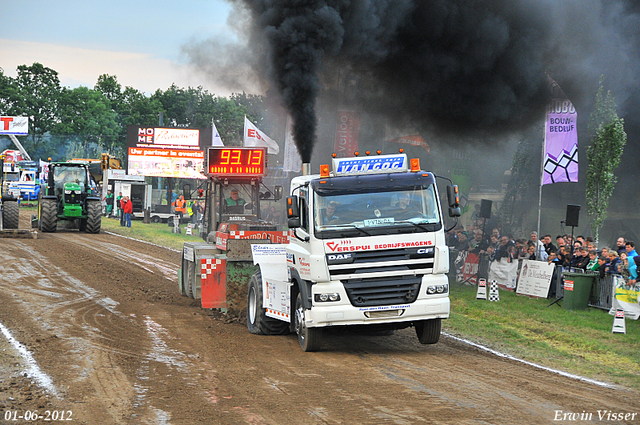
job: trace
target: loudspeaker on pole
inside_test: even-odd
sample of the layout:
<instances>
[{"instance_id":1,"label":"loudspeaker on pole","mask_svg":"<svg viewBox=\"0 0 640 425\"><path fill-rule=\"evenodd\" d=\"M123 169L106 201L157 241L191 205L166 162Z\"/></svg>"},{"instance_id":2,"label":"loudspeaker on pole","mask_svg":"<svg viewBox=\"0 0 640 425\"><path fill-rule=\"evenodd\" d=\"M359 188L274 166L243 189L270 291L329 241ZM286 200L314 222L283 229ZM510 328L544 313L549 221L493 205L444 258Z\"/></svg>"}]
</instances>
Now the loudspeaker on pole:
<instances>
[{"instance_id":1,"label":"loudspeaker on pole","mask_svg":"<svg viewBox=\"0 0 640 425\"><path fill-rule=\"evenodd\" d=\"M579 219L580 205L567 205L565 224L566 226L575 227L579 227Z\"/></svg>"},{"instance_id":2,"label":"loudspeaker on pole","mask_svg":"<svg viewBox=\"0 0 640 425\"><path fill-rule=\"evenodd\" d=\"M615 314L614 319L612 330L612 333L619 333L626 334L625 318L623 309L617 309Z\"/></svg>"},{"instance_id":3,"label":"loudspeaker on pole","mask_svg":"<svg viewBox=\"0 0 640 425\"><path fill-rule=\"evenodd\" d=\"M483 199L481 200L480 213L480 218L483 218L490 219L491 217L492 201L490 200Z\"/></svg>"},{"instance_id":4,"label":"loudspeaker on pole","mask_svg":"<svg viewBox=\"0 0 640 425\"><path fill-rule=\"evenodd\" d=\"M478 286L476 299L487 300L486 281L486 279L482 278L481 277L478 281Z\"/></svg>"}]
</instances>

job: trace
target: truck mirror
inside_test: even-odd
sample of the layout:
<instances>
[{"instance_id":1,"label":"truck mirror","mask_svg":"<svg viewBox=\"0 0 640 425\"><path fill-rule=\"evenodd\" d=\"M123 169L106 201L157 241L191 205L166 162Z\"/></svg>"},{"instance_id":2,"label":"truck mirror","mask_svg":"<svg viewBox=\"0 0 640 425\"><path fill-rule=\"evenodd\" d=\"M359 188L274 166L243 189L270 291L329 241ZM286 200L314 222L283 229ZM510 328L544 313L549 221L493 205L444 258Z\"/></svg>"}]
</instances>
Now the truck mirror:
<instances>
[{"instance_id":1,"label":"truck mirror","mask_svg":"<svg viewBox=\"0 0 640 425\"><path fill-rule=\"evenodd\" d=\"M298 197L295 195L291 196L286 198L287 217L291 222L291 219L297 219L299 223L300 216L299 208L299 204Z\"/></svg>"},{"instance_id":2,"label":"truck mirror","mask_svg":"<svg viewBox=\"0 0 640 425\"><path fill-rule=\"evenodd\" d=\"M190 200L191 198L191 191L190 184L184 184L182 188L183 192L183 198L186 200Z\"/></svg>"},{"instance_id":3,"label":"truck mirror","mask_svg":"<svg viewBox=\"0 0 640 425\"><path fill-rule=\"evenodd\" d=\"M450 185L448 186L447 187L447 195L449 207L454 209L459 207L459 203L458 186L456 185Z\"/></svg>"},{"instance_id":4,"label":"truck mirror","mask_svg":"<svg viewBox=\"0 0 640 425\"><path fill-rule=\"evenodd\" d=\"M287 226L288 224L288 228L293 229L301 227L301 223L299 218L294 218L296 219L289 218L288 221Z\"/></svg>"},{"instance_id":5,"label":"truck mirror","mask_svg":"<svg viewBox=\"0 0 640 425\"><path fill-rule=\"evenodd\" d=\"M283 187L281 186L275 186L274 189L274 200L277 201L281 199L282 199L283 189Z\"/></svg>"},{"instance_id":6,"label":"truck mirror","mask_svg":"<svg viewBox=\"0 0 640 425\"><path fill-rule=\"evenodd\" d=\"M449 216L452 217L460 217L461 215L461 211L459 207L454 207L456 208L450 207L449 210Z\"/></svg>"}]
</instances>

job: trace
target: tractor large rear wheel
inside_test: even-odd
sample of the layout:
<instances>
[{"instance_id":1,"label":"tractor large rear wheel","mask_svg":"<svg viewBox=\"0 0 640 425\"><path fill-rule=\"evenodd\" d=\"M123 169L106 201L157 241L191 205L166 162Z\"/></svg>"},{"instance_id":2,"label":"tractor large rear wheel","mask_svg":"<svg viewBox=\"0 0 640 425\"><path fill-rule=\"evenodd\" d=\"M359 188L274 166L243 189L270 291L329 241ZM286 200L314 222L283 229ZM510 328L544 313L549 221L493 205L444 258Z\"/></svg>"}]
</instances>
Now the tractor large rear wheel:
<instances>
[{"instance_id":1,"label":"tractor large rear wheel","mask_svg":"<svg viewBox=\"0 0 640 425\"><path fill-rule=\"evenodd\" d=\"M6 229L17 229L19 226L19 206L17 201L3 201L3 227Z\"/></svg>"},{"instance_id":2,"label":"tractor large rear wheel","mask_svg":"<svg viewBox=\"0 0 640 425\"><path fill-rule=\"evenodd\" d=\"M100 201L92 200L87 202L87 217L86 222L85 229L87 233L99 233L101 228L102 208Z\"/></svg>"},{"instance_id":3,"label":"tractor large rear wheel","mask_svg":"<svg viewBox=\"0 0 640 425\"><path fill-rule=\"evenodd\" d=\"M39 205L39 221L40 229L44 232L55 232L57 227L57 203L55 199L41 199Z\"/></svg>"}]
</instances>

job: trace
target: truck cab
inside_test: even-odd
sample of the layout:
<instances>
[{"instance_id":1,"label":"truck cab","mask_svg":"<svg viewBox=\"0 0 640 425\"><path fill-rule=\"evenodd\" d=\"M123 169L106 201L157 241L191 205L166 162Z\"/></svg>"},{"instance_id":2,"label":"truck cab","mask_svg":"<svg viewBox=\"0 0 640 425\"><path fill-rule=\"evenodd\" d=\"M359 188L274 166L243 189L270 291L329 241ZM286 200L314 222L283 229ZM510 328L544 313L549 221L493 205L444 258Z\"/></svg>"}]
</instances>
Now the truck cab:
<instances>
[{"instance_id":1,"label":"truck cab","mask_svg":"<svg viewBox=\"0 0 640 425\"><path fill-rule=\"evenodd\" d=\"M284 246L288 283L279 285L277 279L262 272L261 280L276 287L276 296L262 297L267 306L265 316L276 319L289 312L291 330L297 332L302 350L313 351L321 345L323 329L335 326L350 326L354 329L373 329L391 330L414 326L421 343L432 344L438 342L442 320L449 317L449 287L447 274L449 267L449 252L445 240L444 221L434 174L420 170L418 162L413 160L410 169L407 155L400 154L353 158L333 158L331 173L328 166L321 166L321 174L296 177L291 182L290 195L287 200L290 233L289 243ZM460 215L456 200L451 200L449 204L451 216ZM273 300L287 297L290 304L274 305Z\"/></svg>"}]
</instances>

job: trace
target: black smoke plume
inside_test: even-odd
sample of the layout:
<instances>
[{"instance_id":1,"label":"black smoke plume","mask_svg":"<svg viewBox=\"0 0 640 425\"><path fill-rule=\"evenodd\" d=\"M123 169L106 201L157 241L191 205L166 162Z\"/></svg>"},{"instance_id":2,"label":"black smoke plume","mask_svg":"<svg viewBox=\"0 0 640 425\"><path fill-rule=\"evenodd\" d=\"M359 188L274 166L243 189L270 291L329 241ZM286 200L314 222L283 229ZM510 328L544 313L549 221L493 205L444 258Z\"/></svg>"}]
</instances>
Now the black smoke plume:
<instances>
[{"instance_id":1,"label":"black smoke plume","mask_svg":"<svg viewBox=\"0 0 640 425\"><path fill-rule=\"evenodd\" d=\"M358 109L383 116L398 125L409 125L436 133L472 136L485 140L522 130L542 120L547 100L546 73L558 82L576 106L588 105L595 93L599 76L605 73L620 105L627 105L627 88L638 84L638 46L639 8L623 0L382 0L232 0L236 8L229 21L238 25L256 70L268 67L272 87L277 88L294 122L294 139L304 162L310 160L316 137L316 101L324 76L335 72L357 76L359 84L355 97Z\"/></svg>"}]
</instances>

